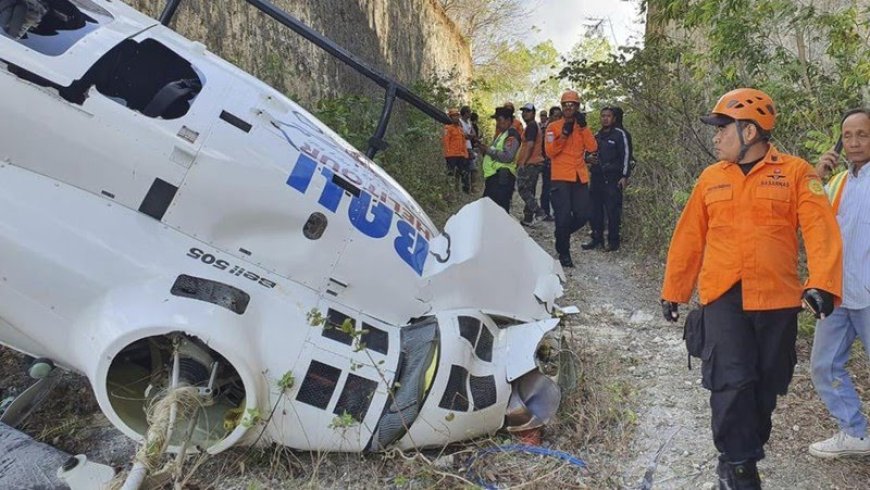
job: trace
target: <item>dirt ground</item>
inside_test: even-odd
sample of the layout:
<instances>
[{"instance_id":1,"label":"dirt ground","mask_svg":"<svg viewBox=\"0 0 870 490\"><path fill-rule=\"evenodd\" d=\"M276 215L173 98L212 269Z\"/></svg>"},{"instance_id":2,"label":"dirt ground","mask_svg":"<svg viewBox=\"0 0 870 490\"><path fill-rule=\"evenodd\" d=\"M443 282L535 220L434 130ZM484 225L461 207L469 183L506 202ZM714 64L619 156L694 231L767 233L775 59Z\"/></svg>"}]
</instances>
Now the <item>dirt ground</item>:
<instances>
[{"instance_id":1,"label":"dirt ground","mask_svg":"<svg viewBox=\"0 0 870 490\"><path fill-rule=\"evenodd\" d=\"M681 328L661 320L658 304L658 276L662 264L632 256L630 241L617 253L580 251L579 244L586 236L574 239L576 268L567 272L568 280L562 304L576 304L582 312L566 321L567 336L579 359L580 389L564 398L560 419L545 431L543 445L583 458L590 470L585 473L559 461L514 454L480 458L469 472L469 460L483 448L511 441L509 435L499 434L489 439L418 454L389 453L372 455L300 453L280 448L234 449L202 462L188 482L189 488L432 488L437 487L472 488L479 478L506 487L546 488L641 488L645 474L652 479L654 489L714 489L716 453L711 441L706 391L700 385L700 361L693 360L694 370L688 370ZM799 339L799 361L789 395L781 398L774 416L774 433L760 468L765 489L840 489L867 488L870 481L870 459L824 461L809 457L806 448L812 442L833 435L836 427L813 390L808 371L810 339ZM129 462L136 447L110 425L99 412L86 381L69 373L54 395L27 423L25 430L34 437L74 454L85 453L93 460L121 467ZM0 347L0 398L26 385L24 358ZM852 364L863 400L870 402L870 370L866 358ZM552 223L539 223L528 232L552 254Z\"/></svg>"}]
</instances>

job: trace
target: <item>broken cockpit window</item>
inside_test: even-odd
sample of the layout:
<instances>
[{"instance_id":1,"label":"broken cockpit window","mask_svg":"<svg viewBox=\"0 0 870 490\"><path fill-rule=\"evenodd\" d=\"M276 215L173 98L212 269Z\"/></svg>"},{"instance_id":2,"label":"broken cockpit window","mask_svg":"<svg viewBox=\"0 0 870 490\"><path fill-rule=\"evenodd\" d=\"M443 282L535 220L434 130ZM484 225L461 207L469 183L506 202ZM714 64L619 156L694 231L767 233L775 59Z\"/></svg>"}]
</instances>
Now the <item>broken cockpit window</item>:
<instances>
[{"instance_id":1,"label":"broken cockpit window","mask_svg":"<svg viewBox=\"0 0 870 490\"><path fill-rule=\"evenodd\" d=\"M121 42L97 60L81 78L64 87L13 64L8 64L8 70L21 78L39 85L56 89L61 97L75 104L82 105L88 97L91 87L104 96L128 108L153 118L176 119L186 115L203 85L202 80L190 62L163 44L153 39L146 39L140 42L129 39Z\"/></svg>"},{"instance_id":2,"label":"broken cockpit window","mask_svg":"<svg viewBox=\"0 0 870 490\"><path fill-rule=\"evenodd\" d=\"M91 86L105 96L129 108L150 117L168 119L175 119L185 115L202 88L202 81L190 62L161 43L152 39L141 41L125 40L101 57L88 71L82 79L76 81L69 87L60 91L62 96L73 102L80 103L76 99L84 100Z\"/></svg>"},{"instance_id":3,"label":"broken cockpit window","mask_svg":"<svg viewBox=\"0 0 870 490\"><path fill-rule=\"evenodd\" d=\"M57 56L62 54L88 34L113 20L110 13L89 0L2 0L0 4L0 34L13 39L25 46L44 55Z\"/></svg>"}]
</instances>

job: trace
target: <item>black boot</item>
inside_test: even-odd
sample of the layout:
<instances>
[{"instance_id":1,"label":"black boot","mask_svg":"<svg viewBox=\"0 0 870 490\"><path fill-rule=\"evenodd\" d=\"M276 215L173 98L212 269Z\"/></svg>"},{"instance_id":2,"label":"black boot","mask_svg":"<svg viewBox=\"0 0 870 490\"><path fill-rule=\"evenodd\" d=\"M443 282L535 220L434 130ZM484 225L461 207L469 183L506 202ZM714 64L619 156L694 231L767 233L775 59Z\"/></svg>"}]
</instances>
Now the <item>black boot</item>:
<instances>
[{"instance_id":1,"label":"black boot","mask_svg":"<svg viewBox=\"0 0 870 490\"><path fill-rule=\"evenodd\" d=\"M616 251L620 248L620 244L617 240L617 242L608 242L608 243L605 247L605 251L610 252Z\"/></svg>"},{"instance_id":2,"label":"black boot","mask_svg":"<svg viewBox=\"0 0 870 490\"><path fill-rule=\"evenodd\" d=\"M565 254L563 255L559 255L559 261L562 266L565 267L573 268L574 266L571 256L569 254Z\"/></svg>"},{"instance_id":3,"label":"black boot","mask_svg":"<svg viewBox=\"0 0 870 490\"><path fill-rule=\"evenodd\" d=\"M719 477L719 490L761 490L762 488L759 474L758 474L756 461L752 460L747 460L740 463L732 463L724 461L720 458L717 469L717 473Z\"/></svg>"},{"instance_id":4,"label":"black boot","mask_svg":"<svg viewBox=\"0 0 870 490\"><path fill-rule=\"evenodd\" d=\"M590 240L580 245L583 250L591 250L604 244L603 235L592 233Z\"/></svg>"}]
</instances>

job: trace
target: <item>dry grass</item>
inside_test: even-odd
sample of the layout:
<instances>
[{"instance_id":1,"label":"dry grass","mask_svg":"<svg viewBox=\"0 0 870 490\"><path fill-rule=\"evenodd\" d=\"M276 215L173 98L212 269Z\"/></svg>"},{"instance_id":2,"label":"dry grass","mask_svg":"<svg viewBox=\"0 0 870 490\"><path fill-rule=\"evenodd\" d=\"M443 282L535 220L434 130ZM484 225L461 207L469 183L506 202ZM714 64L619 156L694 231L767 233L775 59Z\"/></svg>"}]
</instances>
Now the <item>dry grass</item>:
<instances>
[{"instance_id":1,"label":"dry grass","mask_svg":"<svg viewBox=\"0 0 870 490\"><path fill-rule=\"evenodd\" d=\"M774 416L774 429L769 448L779 454L781 459L789 459L810 465L822 465L827 466L831 484L842 483L842 488L854 488L853 483L859 481L870 482L870 459L866 458L821 461L808 455L807 448L809 444L832 436L838 429L834 420L815 391L808 370L810 353L812 346L811 338L798 338L798 353L799 365L786 397L781 397ZM853 348L852 358L847 368L851 374L860 398L865 401L865 406L870 397L870 364L860 343L856 342Z\"/></svg>"},{"instance_id":2,"label":"dry grass","mask_svg":"<svg viewBox=\"0 0 870 490\"><path fill-rule=\"evenodd\" d=\"M431 450L404 453L396 450L377 454L336 454L294 451L280 446L254 449L236 448L212 458L199 468L191 481L191 488L234 488L247 489L284 488L407 488L411 489L476 488L480 481L506 488L614 488L618 468L604 464L613 454L620 453L632 436L635 413L630 407L632 394L627 384L614 379L614 374L620 371L618 357L593 346L587 339L568 338L568 346L577 358L578 388L564 396L557 420L545 429L543 446L568 453L588 462L591 471L584 471L559 459L514 452L481 455L482 451L497 446L517 443L507 432L501 432L491 437Z\"/></svg>"}]
</instances>

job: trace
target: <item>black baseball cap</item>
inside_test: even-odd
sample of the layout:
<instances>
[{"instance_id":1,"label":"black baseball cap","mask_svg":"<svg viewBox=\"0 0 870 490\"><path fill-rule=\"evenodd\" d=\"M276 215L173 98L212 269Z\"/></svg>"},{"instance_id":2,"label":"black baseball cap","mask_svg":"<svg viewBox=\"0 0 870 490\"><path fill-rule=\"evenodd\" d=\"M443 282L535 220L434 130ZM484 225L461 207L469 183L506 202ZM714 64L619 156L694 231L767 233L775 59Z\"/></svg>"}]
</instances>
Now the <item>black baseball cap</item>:
<instances>
[{"instance_id":1,"label":"black baseball cap","mask_svg":"<svg viewBox=\"0 0 870 490\"><path fill-rule=\"evenodd\" d=\"M497 107L495 113L489 118L494 119L500 117L508 119L512 119L514 116L514 111L509 108L505 107Z\"/></svg>"}]
</instances>

